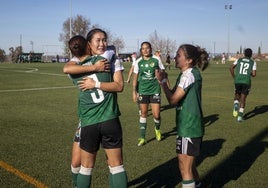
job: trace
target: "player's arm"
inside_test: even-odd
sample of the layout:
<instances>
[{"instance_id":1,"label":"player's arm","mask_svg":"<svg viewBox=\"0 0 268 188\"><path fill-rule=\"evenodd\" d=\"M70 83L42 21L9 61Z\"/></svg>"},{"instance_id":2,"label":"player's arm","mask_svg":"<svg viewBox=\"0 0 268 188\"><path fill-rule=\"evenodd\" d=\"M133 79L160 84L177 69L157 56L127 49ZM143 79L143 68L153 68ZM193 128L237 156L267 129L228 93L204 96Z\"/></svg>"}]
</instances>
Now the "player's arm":
<instances>
[{"instance_id":1,"label":"player's arm","mask_svg":"<svg viewBox=\"0 0 268 188\"><path fill-rule=\"evenodd\" d=\"M256 76L256 72L257 66L256 62L254 62L253 69L251 73L251 76L254 77Z\"/></svg>"},{"instance_id":2,"label":"player's arm","mask_svg":"<svg viewBox=\"0 0 268 188\"><path fill-rule=\"evenodd\" d=\"M122 92L124 88L124 84L122 71L116 71L113 75L113 82L103 82L95 81L94 79L87 77L83 78L83 80L79 81L78 82L79 88L84 91L86 90L95 88L100 89L104 91L111 92Z\"/></svg>"},{"instance_id":3,"label":"player's arm","mask_svg":"<svg viewBox=\"0 0 268 188\"><path fill-rule=\"evenodd\" d=\"M78 74L90 72L100 72L109 70L110 65L106 59L102 59L93 65L87 65L83 66L79 65L75 62L72 61L68 62L64 65L63 72L66 74Z\"/></svg>"},{"instance_id":4,"label":"player's arm","mask_svg":"<svg viewBox=\"0 0 268 188\"><path fill-rule=\"evenodd\" d=\"M235 77L234 70L236 66L236 64L232 64L229 69L231 74L233 78Z\"/></svg>"},{"instance_id":5,"label":"player's arm","mask_svg":"<svg viewBox=\"0 0 268 188\"><path fill-rule=\"evenodd\" d=\"M162 87L162 88L170 105L175 105L185 96L185 92L183 88L179 87L177 87L174 93L170 90L168 85L166 81L161 83Z\"/></svg>"},{"instance_id":6,"label":"player's arm","mask_svg":"<svg viewBox=\"0 0 268 188\"><path fill-rule=\"evenodd\" d=\"M139 65L138 67L139 62L141 59L140 57L135 63L133 67L133 76L132 89L133 89L132 93L133 103L134 101L136 104L138 96L138 90L137 92L138 87L138 83L139 69Z\"/></svg>"},{"instance_id":7,"label":"player's arm","mask_svg":"<svg viewBox=\"0 0 268 188\"><path fill-rule=\"evenodd\" d=\"M130 81L134 68L134 66L131 66L130 71L129 69L128 77L126 82L129 83L130 83Z\"/></svg>"},{"instance_id":8,"label":"player's arm","mask_svg":"<svg viewBox=\"0 0 268 188\"><path fill-rule=\"evenodd\" d=\"M135 73L133 75L132 90L133 90L132 93L133 102L137 102L138 92L137 93L138 81L138 73L133 72Z\"/></svg>"},{"instance_id":9,"label":"player's arm","mask_svg":"<svg viewBox=\"0 0 268 188\"><path fill-rule=\"evenodd\" d=\"M104 91L111 92L122 92L124 88L124 84L123 73L124 68L123 66L118 59L116 59L113 65L115 66L112 69L114 70L110 73L113 74L113 82L102 82L96 81L91 78L87 77L83 78L83 80L82 81L78 81L79 88L84 91L88 89L98 88Z\"/></svg>"},{"instance_id":10,"label":"player's arm","mask_svg":"<svg viewBox=\"0 0 268 188\"><path fill-rule=\"evenodd\" d=\"M256 75L256 70L252 70L251 75L253 77L257 76Z\"/></svg>"}]
</instances>

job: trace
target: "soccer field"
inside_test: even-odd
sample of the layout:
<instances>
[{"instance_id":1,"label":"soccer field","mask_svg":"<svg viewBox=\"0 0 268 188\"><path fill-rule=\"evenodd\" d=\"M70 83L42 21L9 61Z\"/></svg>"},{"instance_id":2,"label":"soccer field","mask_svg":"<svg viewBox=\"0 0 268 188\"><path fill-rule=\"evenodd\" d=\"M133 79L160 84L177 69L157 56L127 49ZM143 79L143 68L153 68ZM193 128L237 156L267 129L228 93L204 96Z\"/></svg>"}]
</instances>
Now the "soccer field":
<instances>
[{"instance_id":1,"label":"soccer field","mask_svg":"<svg viewBox=\"0 0 268 188\"><path fill-rule=\"evenodd\" d=\"M78 122L77 111L78 90L72 84L70 80L62 71L64 63L43 63L17 64L1 63L0 68L0 188L17 187L39 187L66 188L71 187L70 167L71 149L74 132ZM226 187L230 188L259 187L266 187L268 176L268 153L267 149L268 143L268 104L266 96L268 95L268 61L264 62L257 62L257 76L252 79L252 86L245 109L246 120L239 124L232 116L233 98L233 82L229 71L230 61L225 64L212 64L202 73L203 79L202 101L206 125L202 151L197 163L202 182L205 187ZM125 84L125 90L118 95L121 114L121 120L124 136L124 166L127 171L129 180L129 187L181 187L180 178L175 150L175 110L169 106L163 93L161 111L162 123L161 127L163 138L161 142L157 142L154 137L153 119L151 115L147 118L148 125L146 138L148 143L142 147L137 147L139 131L139 120L137 104L132 101L132 84ZM99 151L93 174L92 188L99 188L108 187L108 168L103 150ZM179 72L174 66L167 70L172 87ZM130 64L126 63L124 74L126 80Z\"/></svg>"}]
</instances>

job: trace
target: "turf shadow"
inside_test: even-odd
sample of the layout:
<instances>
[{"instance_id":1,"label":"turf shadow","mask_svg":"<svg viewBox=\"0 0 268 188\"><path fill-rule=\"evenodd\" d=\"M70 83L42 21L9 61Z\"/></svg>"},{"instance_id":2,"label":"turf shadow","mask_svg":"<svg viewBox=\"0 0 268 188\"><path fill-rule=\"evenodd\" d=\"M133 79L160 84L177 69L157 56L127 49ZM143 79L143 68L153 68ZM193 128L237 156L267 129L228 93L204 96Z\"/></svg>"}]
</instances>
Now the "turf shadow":
<instances>
[{"instance_id":1,"label":"turf shadow","mask_svg":"<svg viewBox=\"0 0 268 188\"><path fill-rule=\"evenodd\" d=\"M262 105L260 106L256 106L253 110L248 112L244 115L244 119L249 119L257 115L258 115L268 112L268 105Z\"/></svg>"},{"instance_id":2,"label":"turf shadow","mask_svg":"<svg viewBox=\"0 0 268 188\"><path fill-rule=\"evenodd\" d=\"M181 181L181 178L180 173L178 167L178 162L177 157L175 157L156 167L148 172L133 180L128 183L128 187L143 188L147 187L154 188L164 187L167 188L173 188L177 186ZM212 140L204 141L202 145L202 153L197 159L197 165L200 165L205 158L210 157L216 156L221 149L224 141L223 139L214 139L216 140Z\"/></svg>"},{"instance_id":3,"label":"turf shadow","mask_svg":"<svg viewBox=\"0 0 268 188\"><path fill-rule=\"evenodd\" d=\"M268 136L268 127L261 132L253 138L250 140L244 145L240 147L237 147L229 157L225 160L220 163L212 169L209 171L207 173L201 181L202 181L202 187L218 188L223 187L230 181L234 181L238 179L244 173L248 171L248 170L255 161L265 150L266 147L267 149L268 143L261 140Z\"/></svg>"},{"instance_id":4,"label":"turf shadow","mask_svg":"<svg viewBox=\"0 0 268 188\"><path fill-rule=\"evenodd\" d=\"M219 114L211 114L213 115L209 115L203 118L204 126L207 127L216 122L219 118Z\"/></svg>"},{"instance_id":5,"label":"turf shadow","mask_svg":"<svg viewBox=\"0 0 268 188\"><path fill-rule=\"evenodd\" d=\"M203 118L205 128L206 127L207 127L216 122L219 118L219 114L211 114L213 115L209 115ZM173 127L173 129L167 132L162 133L162 140L164 140L169 137L171 136L175 136L176 134L176 127ZM152 141L156 139L154 138L150 138L152 139L147 140L147 144Z\"/></svg>"}]
</instances>

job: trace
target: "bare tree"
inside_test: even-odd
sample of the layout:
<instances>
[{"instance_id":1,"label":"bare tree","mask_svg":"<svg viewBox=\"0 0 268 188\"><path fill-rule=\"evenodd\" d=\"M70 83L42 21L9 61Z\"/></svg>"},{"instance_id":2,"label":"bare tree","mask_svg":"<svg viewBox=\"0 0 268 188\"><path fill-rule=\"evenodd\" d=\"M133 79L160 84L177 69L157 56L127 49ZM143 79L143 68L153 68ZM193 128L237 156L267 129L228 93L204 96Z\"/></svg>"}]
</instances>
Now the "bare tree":
<instances>
[{"instance_id":1,"label":"bare tree","mask_svg":"<svg viewBox=\"0 0 268 188\"><path fill-rule=\"evenodd\" d=\"M0 48L0 62L4 62L6 59L6 54L4 50Z\"/></svg>"},{"instance_id":2,"label":"bare tree","mask_svg":"<svg viewBox=\"0 0 268 188\"><path fill-rule=\"evenodd\" d=\"M107 33L108 37L108 44L111 45L115 45L118 53L118 51L123 49L124 47L124 42L122 38L118 37L117 37L111 33L109 29L106 29L101 26L97 24L91 25L91 24L90 20L85 17L81 16L83 15L78 15L73 18L72 19L71 29L72 33L71 37L72 36L77 35L81 35L86 37L88 31L94 28L98 28L102 29ZM68 17L63 24L63 33L60 33L60 35L59 40L63 42L64 44L64 51L65 55L69 55L70 54L68 46L68 42L70 38L70 20Z\"/></svg>"},{"instance_id":3,"label":"bare tree","mask_svg":"<svg viewBox=\"0 0 268 188\"><path fill-rule=\"evenodd\" d=\"M86 36L86 35L90 28L90 20L81 15L78 15L73 18L72 17L71 32L72 30L71 36L78 35ZM68 55L69 53L68 42L70 38L70 18L69 18L65 20L63 24L63 33L60 33L59 41L62 41L64 44L64 51L65 55Z\"/></svg>"},{"instance_id":4,"label":"bare tree","mask_svg":"<svg viewBox=\"0 0 268 188\"><path fill-rule=\"evenodd\" d=\"M149 36L149 41L152 45L154 51L159 50L164 54L167 54L169 52L171 54L175 53L176 47L176 41L171 39L167 38L166 39L159 35L156 30L151 34Z\"/></svg>"},{"instance_id":5,"label":"bare tree","mask_svg":"<svg viewBox=\"0 0 268 188\"><path fill-rule=\"evenodd\" d=\"M117 54L121 52L119 51L122 50L125 48L125 44L123 39L122 37L118 37L114 34L112 34L112 33L109 29L105 28L104 28L101 26L97 24L91 27L94 28L99 28L103 30L107 33L107 41L108 45L114 45L116 49L116 52Z\"/></svg>"},{"instance_id":6,"label":"bare tree","mask_svg":"<svg viewBox=\"0 0 268 188\"><path fill-rule=\"evenodd\" d=\"M19 57L22 53L22 46L19 46L14 49L14 47L11 47L9 48L10 54L11 59L12 63L15 63L19 61Z\"/></svg>"},{"instance_id":7,"label":"bare tree","mask_svg":"<svg viewBox=\"0 0 268 188\"><path fill-rule=\"evenodd\" d=\"M124 49L125 45L124 40L120 37L113 37L111 43L113 45L117 48L116 49L117 54L121 52L120 51Z\"/></svg>"}]
</instances>

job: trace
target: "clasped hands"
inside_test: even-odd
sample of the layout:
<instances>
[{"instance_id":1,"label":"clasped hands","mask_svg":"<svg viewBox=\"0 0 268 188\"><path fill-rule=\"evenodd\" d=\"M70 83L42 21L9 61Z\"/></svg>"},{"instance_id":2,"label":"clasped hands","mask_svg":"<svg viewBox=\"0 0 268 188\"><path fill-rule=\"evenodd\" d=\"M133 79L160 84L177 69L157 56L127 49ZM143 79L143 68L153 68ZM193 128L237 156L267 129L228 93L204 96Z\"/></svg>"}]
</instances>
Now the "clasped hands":
<instances>
[{"instance_id":1,"label":"clasped hands","mask_svg":"<svg viewBox=\"0 0 268 188\"><path fill-rule=\"evenodd\" d=\"M168 75L167 72L163 71L157 71L155 74L157 79L159 82L161 84L163 80L167 80L168 79Z\"/></svg>"},{"instance_id":2,"label":"clasped hands","mask_svg":"<svg viewBox=\"0 0 268 188\"><path fill-rule=\"evenodd\" d=\"M95 85L96 81L92 78L90 76L86 76L88 77L84 77L81 81L78 81L78 86L82 91L89 90L95 88ZM95 71L98 72L110 72L110 65L107 59L103 59L98 61L93 65L90 65L95 67Z\"/></svg>"}]
</instances>

